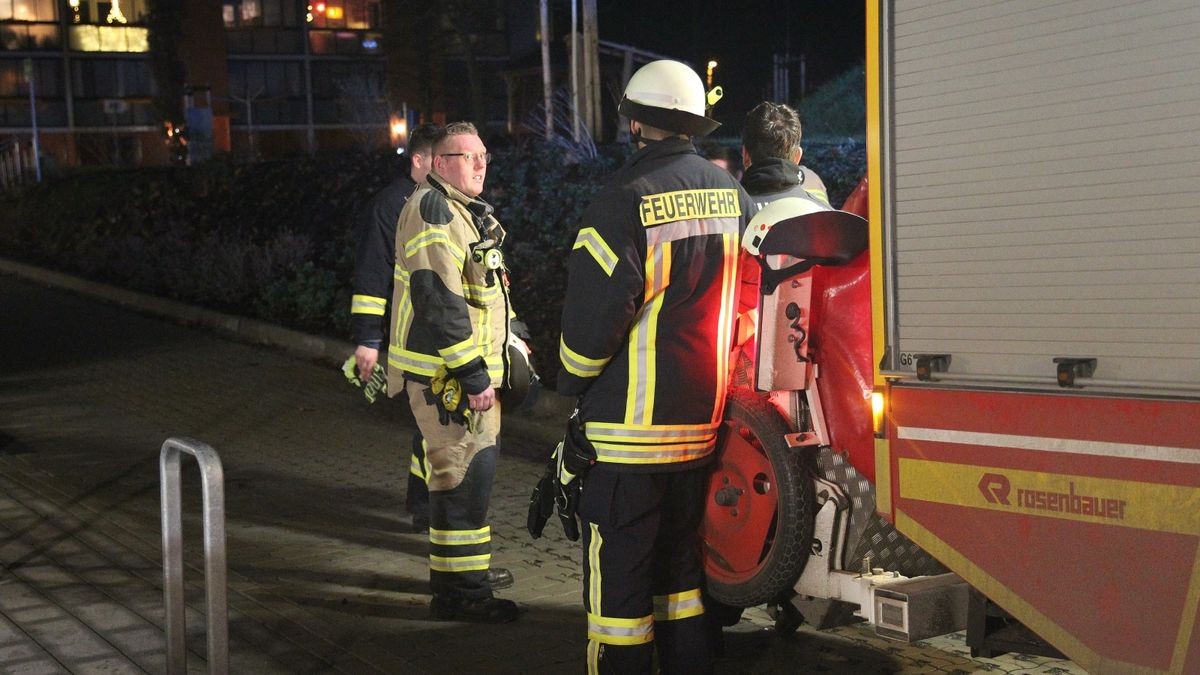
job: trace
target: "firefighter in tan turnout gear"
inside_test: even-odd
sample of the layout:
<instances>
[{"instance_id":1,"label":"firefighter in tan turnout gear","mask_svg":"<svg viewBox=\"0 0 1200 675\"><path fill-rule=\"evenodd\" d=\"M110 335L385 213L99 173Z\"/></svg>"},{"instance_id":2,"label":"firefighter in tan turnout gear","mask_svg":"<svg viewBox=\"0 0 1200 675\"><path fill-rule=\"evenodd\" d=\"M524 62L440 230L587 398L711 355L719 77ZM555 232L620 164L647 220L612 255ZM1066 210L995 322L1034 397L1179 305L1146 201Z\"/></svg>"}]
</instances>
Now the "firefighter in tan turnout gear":
<instances>
[{"instance_id":1,"label":"firefighter in tan turnout gear","mask_svg":"<svg viewBox=\"0 0 1200 675\"><path fill-rule=\"evenodd\" d=\"M517 618L518 608L512 601L496 598L488 578L491 530L486 519L498 452L500 413L497 391L507 380L510 335L508 286L501 246L506 232L492 215L492 207L480 199L490 155L471 123L452 123L434 146L433 170L402 211L397 228L392 328L388 357L388 382L402 383L426 446L429 467L431 615L435 618L501 623ZM394 396L401 386L388 390Z\"/></svg>"},{"instance_id":2,"label":"firefighter in tan turnout gear","mask_svg":"<svg viewBox=\"0 0 1200 675\"><path fill-rule=\"evenodd\" d=\"M738 301L740 237L754 210L750 199L734 178L698 155L689 137L708 134L719 125L705 116L707 97L699 77L684 64L664 60L647 64L631 77L619 107L639 148L585 210L569 259L569 279L562 321L560 394L580 397L579 411L567 440L559 480L568 488L582 484L576 509L582 525L589 672L650 673L656 648L663 673L711 673L713 656L705 637L702 599L703 571L698 533L710 465L723 413L733 321Z\"/></svg>"}]
</instances>

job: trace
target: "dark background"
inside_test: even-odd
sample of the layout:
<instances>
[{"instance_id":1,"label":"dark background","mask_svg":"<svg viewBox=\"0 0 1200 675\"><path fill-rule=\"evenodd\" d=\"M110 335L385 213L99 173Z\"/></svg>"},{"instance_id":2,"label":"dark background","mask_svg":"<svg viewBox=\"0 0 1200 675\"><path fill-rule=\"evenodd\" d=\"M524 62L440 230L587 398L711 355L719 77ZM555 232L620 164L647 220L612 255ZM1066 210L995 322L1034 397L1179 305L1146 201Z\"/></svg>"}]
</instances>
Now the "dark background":
<instances>
[{"instance_id":1,"label":"dark background","mask_svg":"<svg viewBox=\"0 0 1200 675\"><path fill-rule=\"evenodd\" d=\"M742 116L759 102L772 98L773 54L790 52L793 57L805 55L805 73L802 91L799 65L792 65L790 83L790 104L797 105L806 94L865 59L865 3L860 0L804 0L768 2L757 0L677 0L669 3L649 0L600 0L597 11L600 37L689 61L702 77L709 59L718 61L713 83L723 86L724 96L713 115L724 124L718 135L738 135Z\"/></svg>"}]
</instances>

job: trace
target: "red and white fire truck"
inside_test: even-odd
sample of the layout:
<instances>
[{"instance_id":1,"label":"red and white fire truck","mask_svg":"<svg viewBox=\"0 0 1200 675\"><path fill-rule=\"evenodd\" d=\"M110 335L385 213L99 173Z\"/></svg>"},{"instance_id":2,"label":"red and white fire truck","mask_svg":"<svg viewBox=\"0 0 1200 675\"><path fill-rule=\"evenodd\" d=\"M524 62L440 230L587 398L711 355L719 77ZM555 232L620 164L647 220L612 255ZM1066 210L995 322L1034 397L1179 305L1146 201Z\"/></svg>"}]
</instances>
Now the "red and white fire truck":
<instances>
[{"instance_id":1,"label":"red and white fire truck","mask_svg":"<svg viewBox=\"0 0 1200 675\"><path fill-rule=\"evenodd\" d=\"M842 214L756 219L749 240L773 276L764 284L752 381L732 391L705 523L710 594L728 605L773 604L781 629L867 619L881 634L914 640L968 625L968 642L978 651L1039 651L1038 638L1091 672L1200 672L1200 126L1200 4L1192 0L897 0L867 3L868 177L842 208L866 221Z\"/></svg>"}]
</instances>

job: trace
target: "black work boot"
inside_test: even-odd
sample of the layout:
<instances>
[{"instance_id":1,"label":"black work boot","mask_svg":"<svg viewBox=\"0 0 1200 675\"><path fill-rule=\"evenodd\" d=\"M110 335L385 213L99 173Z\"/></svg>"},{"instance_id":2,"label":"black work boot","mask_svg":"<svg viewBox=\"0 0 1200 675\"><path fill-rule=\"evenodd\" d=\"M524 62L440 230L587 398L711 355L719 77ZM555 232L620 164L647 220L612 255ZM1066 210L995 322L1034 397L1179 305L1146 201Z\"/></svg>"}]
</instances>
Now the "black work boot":
<instances>
[{"instance_id":1,"label":"black work boot","mask_svg":"<svg viewBox=\"0 0 1200 675\"><path fill-rule=\"evenodd\" d=\"M446 595L433 595L430 605L430 611L432 618L440 620L459 620L480 623L506 623L515 620L519 614L519 609L513 601L493 597L477 598L468 598Z\"/></svg>"},{"instance_id":2,"label":"black work boot","mask_svg":"<svg viewBox=\"0 0 1200 675\"><path fill-rule=\"evenodd\" d=\"M514 576L508 569L492 567L488 569L486 580L493 590L504 589L511 587L514 583Z\"/></svg>"}]
</instances>

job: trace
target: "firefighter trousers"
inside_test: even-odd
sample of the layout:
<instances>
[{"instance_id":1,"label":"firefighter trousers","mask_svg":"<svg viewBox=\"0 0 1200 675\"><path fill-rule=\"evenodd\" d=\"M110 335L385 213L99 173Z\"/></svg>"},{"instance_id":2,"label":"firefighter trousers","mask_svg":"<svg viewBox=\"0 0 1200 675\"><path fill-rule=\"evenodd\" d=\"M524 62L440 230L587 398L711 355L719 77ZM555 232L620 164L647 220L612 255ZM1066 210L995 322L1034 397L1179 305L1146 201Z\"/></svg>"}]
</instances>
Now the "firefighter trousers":
<instances>
[{"instance_id":1,"label":"firefighter trousers","mask_svg":"<svg viewBox=\"0 0 1200 675\"><path fill-rule=\"evenodd\" d=\"M653 673L655 649L662 673L711 673L714 659L706 637L702 598L703 572L699 535L710 469L704 468L675 472L633 473L616 471L599 462L586 475L577 514L583 519L584 601L588 623L588 673Z\"/></svg>"},{"instance_id":2,"label":"firefighter trousers","mask_svg":"<svg viewBox=\"0 0 1200 675\"><path fill-rule=\"evenodd\" d=\"M455 421L444 425L440 422L437 408L425 395L428 385L410 381L405 383L410 405L424 442L428 472L430 527L430 581L433 594L473 598L492 597L492 589L486 578L490 565L490 527L487 523L488 509L499 450L500 406L498 401L489 411L478 413L474 433Z\"/></svg>"}]
</instances>

